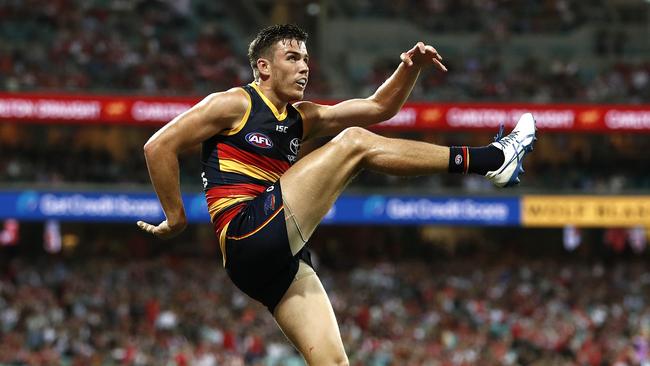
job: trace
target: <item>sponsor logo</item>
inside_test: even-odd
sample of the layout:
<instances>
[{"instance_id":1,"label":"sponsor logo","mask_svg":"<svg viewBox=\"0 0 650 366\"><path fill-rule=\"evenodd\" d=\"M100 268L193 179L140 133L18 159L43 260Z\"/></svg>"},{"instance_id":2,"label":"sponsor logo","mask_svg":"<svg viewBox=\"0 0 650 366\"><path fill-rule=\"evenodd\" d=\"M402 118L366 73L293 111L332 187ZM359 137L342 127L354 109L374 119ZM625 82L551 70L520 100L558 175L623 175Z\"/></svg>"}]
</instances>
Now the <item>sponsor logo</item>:
<instances>
[{"instance_id":1,"label":"sponsor logo","mask_svg":"<svg viewBox=\"0 0 650 366\"><path fill-rule=\"evenodd\" d=\"M591 110L584 111L578 114L577 119L580 123L590 125L598 122L601 118L600 114L598 110L593 109Z\"/></svg>"},{"instance_id":2,"label":"sponsor logo","mask_svg":"<svg viewBox=\"0 0 650 366\"><path fill-rule=\"evenodd\" d=\"M578 227L631 227L639 225L650 226L650 199L646 196L627 196L623 197L613 196L525 196L522 200L522 221L525 226L552 227L562 227L566 225L574 225Z\"/></svg>"},{"instance_id":3,"label":"sponsor logo","mask_svg":"<svg viewBox=\"0 0 650 366\"><path fill-rule=\"evenodd\" d=\"M93 121L99 119L101 115L101 103L97 101L73 100L63 100L43 99L27 100L10 98L8 99L0 99L0 117L5 118L24 118L47 119L59 119L82 120Z\"/></svg>"},{"instance_id":4,"label":"sponsor logo","mask_svg":"<svg viewBox=\"0 0 650 366\"><path fill-rule=\"evenodd\" d=\"M432 125L438 122L443 117L443 113L437 108L430 108L425 110L422 114L422 121L428 125Z\"/></svg>"},{"instance_id":5,"label":"sponsor logo","mask_svg":"<svg viewBox=\"0 0 650 366\"><path fill-rule=\"evenodd\" d=\"M105 110L106 114L111 117L122 116L127 113L127 108L126 103L122 102L111 102L106 104Z\"/></svg>"},{"instance_id":6,"label":"sponsor logo","mask_svg":"<svg viewBox=\"0 0 650 366\"><path fill-rule=\"evenodd\" d=\"M463 163L463 159L461 155L459 154L457 155L456 155L454 160L456 165L461 165Z\"/></svg>"},{"instance_id":7,"label":"sponsor logo","mask_svg":"<svg viewBox=\"0 0 650 366\"><path fill-rule=\"evenodd\" d=\"M389 199L385 205L385 212L388 217L395 220L428 220L451 221L455 220L472 221L480 221L496 223L508 221L510 211L507 204L499 202L480 202L469 199L463 200L452 199L443 201L436 201L425 199L410 200L396 199Z\"/></svg>"},{"instance_id":8,"label":"sponsor logo","mask_svg":"<svg viewBox=\"0 0 650 366\"><path fill-rule=\"evenodd\" d=\"M386 203L386 199L381 196L372 196L367 199L363 206L363 217L375 217L384 215Z\"/></svg>"},{"instance_id":9,"label":"sponsor logo","mask_svg":"<svg viewBox=\"0 0 650 366\"><path fill-rule=\"evenodd\" d=\"M271 194L267 196L264 203L264 210L265 214L268 214L274 212L275 208L275 196L272 194Z\"/></svg>"},{"instance_id":10,"label":"sponsor logo","mask_svg":"<svg viewBox=\"0 0 650 366\"><path fill-rule=\"evenodd\" d=\"M75 217L86 217L91 216L103 218L130 217L140 217L145 218L158 217L162 216L162 210L156 198L133 197L126 195L99 195L71 194L56 194L48 193L40 194L36 192L28 191L19 196L16 205L16 212L23 214L38 214L46 216Z\"/></svg>"},{"instance_id":11,"label":"sponsor logo","mask_svg":"<svg viewBox=\"0 0 650 366\"><path fill-rule=\"evenodd\" d=\"M273 143L271 139L267 136L261 133L255 132L251 132L245 136L246 141L250 144L257 147L261 148L268 149L273 147Z\"/></svg>"},{"instance_id":12,"label":"sponsor logo","mask_svg":"<svg viewBox=\"0 0 650 366\"><path fill-rule=\"evenodd\" d=\"M285 133L287 132L288 126L286 126L276 125L276 131L280 132Z\"/></svg>"},{"instance_id":13,"label":"sponsor logo","mask_svg":"<svg viewBox=\"0 0 650 366\"><path fill-rule=\"evenodd\" d=\"M291 152L295 155L297 155L300 147L300 142L301 142L299 138L295 138L291 140L289 146Z\"/></svg>"},{"instance_id":14,"label":"sponsor logo","mask_svg":"<svg viewBox=\"0 0 650 366\"><path fill-rule=\"evenodd\" d=\"M154 102L136 101L131 108L131 115L135 121L168 121L172 119L191 108L191 104L184 103L164 102Z\"/></svg>"},{"instance_id":15,"label":"sponsor logo","mask_svg":"<svg viewBox=\"0 0 650 366\"><path fill-rule=\"evenodd\" d=\"M650 111L617 110L611 110L605 114L605 124L610 129L622 129L639 130L650 129Z\"/></svg>"},{"instance_id":16,"label":"sponsor logo","mask_svg":"<svg viewBox=\"0 0 650 366\"><path fill-rule=\"evenodd\" d=\"M266 190L266 192L272 192L274 190L274 186L269 186Z\"/></svg>"},{"instance_id":17,"label":"sponsor logo","mask_svg":"<svg viewBox=\"0 0 650 366\"><path fill-rule=\"evenodd\" d=\"M478 108L458 107L449 109L446 115L447 122L450 127L471 128L496 128L503 123L507 126L514 126L523 113L528 112L532 112L537 122L537 128L569 129L573 128L576 117L575 111L568 109L538 109L530 110L499 108Z\"/></svg>"},{"instance_id":18,"label":"sponsor logo","mask_svg":"<svg viewBox=\"0 0 650 366\"><path fill-rule=\"evenodd\" d=\"M16 209L18 213L26 213L33 212L37 211L39 203L39 194L33 191L26 191L18 197L16 205Z\"/></svg>"}]
</instances>

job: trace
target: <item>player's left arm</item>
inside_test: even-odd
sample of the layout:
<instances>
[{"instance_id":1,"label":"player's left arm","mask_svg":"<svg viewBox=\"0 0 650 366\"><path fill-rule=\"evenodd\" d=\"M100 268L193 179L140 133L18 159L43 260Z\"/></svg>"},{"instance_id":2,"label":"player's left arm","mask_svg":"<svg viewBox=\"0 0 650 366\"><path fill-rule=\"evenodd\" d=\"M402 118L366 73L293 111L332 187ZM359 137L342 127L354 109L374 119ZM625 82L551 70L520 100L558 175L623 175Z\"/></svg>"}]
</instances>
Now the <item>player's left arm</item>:
<instances>
[{"instance_id":1,"label":"player's left arm","mask_svg":"<svg viewBox=\"0 0 650 366\"><path fill-rule=\"evenodd\" d=\"M431 46L418 42L412 49L401 54L401 62L394 73L382 84L372 96L364 99L352 99L330 106L322 105L306 101L299 102L294 105L303 115L304 136L306 140L314 137L334 135L348 127L357 126L367 126L387 120L394 116L401 108L409 96L422 68L433 65L442 71L447 71L437 50Z\"/></svg>"}]
</instances>

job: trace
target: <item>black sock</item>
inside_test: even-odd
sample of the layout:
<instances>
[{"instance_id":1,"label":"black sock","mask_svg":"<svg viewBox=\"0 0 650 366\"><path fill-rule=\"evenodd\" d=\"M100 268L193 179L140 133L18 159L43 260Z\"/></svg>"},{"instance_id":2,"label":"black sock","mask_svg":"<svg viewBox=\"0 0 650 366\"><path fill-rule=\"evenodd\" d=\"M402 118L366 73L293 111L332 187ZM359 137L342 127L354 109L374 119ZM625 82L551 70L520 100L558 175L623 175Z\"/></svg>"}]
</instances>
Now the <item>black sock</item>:
<instances>
[{"instance_id":1,"label":"black sock","mask_svg":"<svg viewBox=\"0 0 650 366\"><path fill-rule=\"evenodd\" d=\"M451 173L474 173L484 175L489 171L493 171L499 168L504 163L504 156L502 151L493 145L482 147L452 146L450 150L449 164L448 171Z\"/></svg>"}]
</instances>

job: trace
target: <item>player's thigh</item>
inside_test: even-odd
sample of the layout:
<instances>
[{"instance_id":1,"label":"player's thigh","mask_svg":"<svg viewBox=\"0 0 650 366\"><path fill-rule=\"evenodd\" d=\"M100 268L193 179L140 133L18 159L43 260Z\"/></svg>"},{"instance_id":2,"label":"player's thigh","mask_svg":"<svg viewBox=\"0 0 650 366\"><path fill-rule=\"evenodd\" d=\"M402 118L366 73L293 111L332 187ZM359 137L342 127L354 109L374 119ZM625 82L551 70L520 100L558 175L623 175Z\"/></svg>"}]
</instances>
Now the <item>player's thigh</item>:
<instances>
[{"instance_id":1,"label":"player's thigh","mask_svg":"<svg viewBox=\"0 0 650 366\"><path fill-rule=\"evenodd\" d=\"M288 338L303 356L309 365L344 365L348 363L337 322L329 299L317 275L313 274L294 281L289 288L276 308L274 314L275 320Z\"/></svg>"},{"instance_id":2,"label":"player's thigh","mask_svg":"<svg viewBox=\"0 0 650 366\"><path fill-rule=\"evenodd\" d=\"M302 158L282 175L280 179L284 201L290 208L302 230L309 235L320 222L345 187L348 182L359 170L363 156L363 147L360 141L368 136L371 132L358 132L362 129L351 129L353 132L343 132L332 141L317 149Z\"/></svg>"}]
</instances>

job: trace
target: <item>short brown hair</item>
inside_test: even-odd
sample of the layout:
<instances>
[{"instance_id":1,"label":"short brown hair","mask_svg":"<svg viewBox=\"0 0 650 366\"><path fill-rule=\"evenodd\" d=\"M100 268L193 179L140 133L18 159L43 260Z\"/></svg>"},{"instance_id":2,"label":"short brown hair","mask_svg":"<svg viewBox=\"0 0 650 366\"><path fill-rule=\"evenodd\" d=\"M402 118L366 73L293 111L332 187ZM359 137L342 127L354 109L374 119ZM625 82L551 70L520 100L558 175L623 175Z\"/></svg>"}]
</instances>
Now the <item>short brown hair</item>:
<instances>
[{"instance_id":1,"label":"short brown hair","mask_svg":"<svg viewBox=\"0 0 650 366\"><path fill-rule=\"evenodd\" d=\"M281 25L274 25L263 29L259 32L254 40L250 43L248 51L248 58L256 80L258 79L259 73L257 67L257 61L262 55L266 54L275 43L282 40L295 40L304 42L308 39L308 34L296 25L292 24L283 24Z\"/></svg>"}]
</instances>

